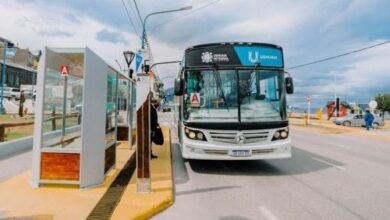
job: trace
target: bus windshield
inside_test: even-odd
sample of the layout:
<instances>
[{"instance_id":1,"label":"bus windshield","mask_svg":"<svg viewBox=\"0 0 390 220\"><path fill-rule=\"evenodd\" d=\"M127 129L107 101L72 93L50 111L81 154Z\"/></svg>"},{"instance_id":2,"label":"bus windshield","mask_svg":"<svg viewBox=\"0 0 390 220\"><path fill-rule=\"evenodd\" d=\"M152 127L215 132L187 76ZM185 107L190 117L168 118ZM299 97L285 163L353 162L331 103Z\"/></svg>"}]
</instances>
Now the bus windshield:
<instances>
[{"instance_id":1,"label":"bus windshield","mask_svg":"<svg viewBox=\"0 0 390 220\"><path fill-rule=\"evenodd\" d=\"M283 78L282 72L273 70L261 70L257 71L239 70L240 99L241 117L241 122L252 122L275 121L280 121L284 119L282 110L284 102L281 98L282 94Z\"/></svg>"},{"instance_id":2,"label":"bus windshield","mask_svg":"<svg viewBox=\"0 0 390 220\"><path fill-rule=\"evenodd\" d=\"M237 87L236 71L232 70L221 70L217 72L217 70L205 70L199 71L195 70L186 72L186 93L184 97L185 108L184 115L185 120L189 121L204 122L238 122L238 116Z\"/></svg>"},{"instance_id":3,"label":"bus windshield","mask_svg":"<svg viewBox=\"0 0 390 220\"><path fill-rule=\"evenodd\" d=\"M283 87L283 75L281 71L273 70L259 70L255 71L251 70L191 70L186 72L185 76L186 84L186 92L184 98L184 119L188 122L265 122L286 120L282 111L284 103L282 96Z\"/></svg>"}]
</instances>

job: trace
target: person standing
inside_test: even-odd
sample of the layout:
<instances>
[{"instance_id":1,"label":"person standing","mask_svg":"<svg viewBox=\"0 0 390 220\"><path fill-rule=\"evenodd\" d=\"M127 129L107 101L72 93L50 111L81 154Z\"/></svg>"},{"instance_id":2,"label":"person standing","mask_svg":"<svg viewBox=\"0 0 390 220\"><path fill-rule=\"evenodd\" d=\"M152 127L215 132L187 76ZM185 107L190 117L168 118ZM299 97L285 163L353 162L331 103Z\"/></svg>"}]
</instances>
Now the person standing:
<instances>
[{"instance_id":1,"label":"person standing","mask_svg":"<svg viewBox=\"0 0 390 220\"><path fill-rule=\"evenodd\" d=\"M366 113L364 117L366 130L368 131L371 127L372 129L372 124L374 120L374 115L368 110L366 110Z\"/></svg>"},{"instance_id":2,"label":"person standing","mask_svg":"<svg viewBox=\"0 0 390 220\"><path fill-rule=\"evenodd\" d=\"M157 130L158 125L159 127L158 120L158 114L156 109L157 105L157 100L153 98L151 98L150 113L150 123L151 129L150 127L151 133L151 138L153 141L153 138ZM151 154L151 158L154 159L158 157L158 156L153 154L152 150L152 146L150 146Z\"/></svg>"},{"instance_id":3,"label":"person standing","mask_svg":"<svg viewBox=\"0 0 390 220\"><path fill-rule=\"evenodd\" d=\"M25 98L24 91L22 90L20 95L19 106L19 116L22 117L23 117L23 113L24 107Z\"/></svg>"}]
</instances>

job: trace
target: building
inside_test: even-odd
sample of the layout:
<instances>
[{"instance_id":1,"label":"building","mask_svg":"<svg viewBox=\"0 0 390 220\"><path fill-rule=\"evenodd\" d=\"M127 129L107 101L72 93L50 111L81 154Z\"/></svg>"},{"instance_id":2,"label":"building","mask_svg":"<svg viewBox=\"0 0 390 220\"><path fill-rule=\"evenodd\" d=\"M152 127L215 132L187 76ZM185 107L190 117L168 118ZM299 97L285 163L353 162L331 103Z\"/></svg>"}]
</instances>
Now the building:
<instances>
[{"instance_id":1,"label":"building","mask_svg":"<svg viewBox=\"0 0 390 220\"><path fill-rule=\"evenodd\" d=\"M7 48L6 59L6 73L5 73L3 85L9 87L20 88L21 85L32 85L36 84L36 68L37 68L40 55L41 54L35 55L28 49L22 49L17 47L13 47L13 44L10 44L12 47ZM1 67L0 72L2 75L3 67L3 56L4 44L1 44L0 53L0 65Z\"/></svg>"},{"instance_id":2,"label":"building","mask_svg":"<svg viewBox=\"0 0 390 220\"><path fill-rule=\"evenodd\" d=\"M21 85L35 85L36 83L36 70L32 68L9 62L7 62L6 65L6 73L4 77L5 81L4 82L4 86L9 87L20 88ZM0 61L1 69L2 71L3 65L3 61Z\"/></svg>"}]
</instances>

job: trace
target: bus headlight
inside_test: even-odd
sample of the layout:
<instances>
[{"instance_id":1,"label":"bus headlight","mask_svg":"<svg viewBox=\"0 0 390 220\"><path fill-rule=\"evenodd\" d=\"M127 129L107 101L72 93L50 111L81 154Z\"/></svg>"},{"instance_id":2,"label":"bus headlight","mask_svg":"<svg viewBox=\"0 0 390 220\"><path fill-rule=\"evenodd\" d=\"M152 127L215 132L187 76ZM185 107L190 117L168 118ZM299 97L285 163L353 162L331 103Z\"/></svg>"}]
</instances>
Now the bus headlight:
<instances>
[{"instance_id":1,"label":"bus headlight","mask_svg":"<svg viewBox=\"0 0 390 220\"><path fill-rule=\"evenodd\" d=\"M205 137L204 136L202 132L198 132L197 135L196 135L199 140L201 140Z\"/></svg>"},{"instance_id":2,"label":"bus headlight","mask_svg":"<svg viewBox=\"0 0 390 220\"><path fill-rule=\"evenodd\" d=\"M189 132L188 136L190 137L188 138L195 139L196 135L195 132L191 131L192 132Z\"/></svg>"},{"instance_id":3,"label":"bus headlight","mask_svg":"<svg viewBox=\"0 0 390 220\"><path fill-rule=\"evenodd\" d=\"M280 134L281 138L286 138L288 135L289 134L285 131L282 131Z\"/></svg>"},{"instance_id":4,"label":"bus headlight","mask_svg":"<svg viewBox=\"0 0 390 220\"><path fill-rule=\"evenodd\" d=\"M203 141L207 141L205 135L204 136L203 132L195 130L190 129L188 128L183 129L185 130L186 137L193 140Z\"/></svg>"},{"instance_id":5,"label":"bus headlight","mask_svg":"<svg viewBox=\"0 0 390 220\"><path fill-rule=\"evenodd\" d=\"M273 136L272 141L280 140L288 138L289 132L288 128L284 128L286 129L283 129L275 131L274 135Z\"/></svg>"}]
</instances>

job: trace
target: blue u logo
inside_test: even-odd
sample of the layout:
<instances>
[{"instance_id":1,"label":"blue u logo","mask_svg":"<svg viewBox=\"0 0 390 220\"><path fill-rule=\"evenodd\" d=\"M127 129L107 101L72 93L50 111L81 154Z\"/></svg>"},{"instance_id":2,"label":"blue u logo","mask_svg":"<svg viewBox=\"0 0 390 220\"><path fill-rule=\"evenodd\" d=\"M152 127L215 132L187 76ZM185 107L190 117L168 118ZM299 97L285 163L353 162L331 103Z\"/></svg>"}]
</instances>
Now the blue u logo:
<instances>
[{"instance_id":1,"label":"blue u logo","mask_svg":"<svg viewBox=\"0 0 390 220\"><path fill-rule=\"evenodd\" d=\"M253 58L253 55L252 51L249 51L248 54L248 60L252 63L258 63L259 61L259 53L257 50L254 54L255 54Z\"/></svg>"}]
</instances>

